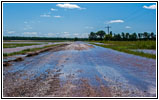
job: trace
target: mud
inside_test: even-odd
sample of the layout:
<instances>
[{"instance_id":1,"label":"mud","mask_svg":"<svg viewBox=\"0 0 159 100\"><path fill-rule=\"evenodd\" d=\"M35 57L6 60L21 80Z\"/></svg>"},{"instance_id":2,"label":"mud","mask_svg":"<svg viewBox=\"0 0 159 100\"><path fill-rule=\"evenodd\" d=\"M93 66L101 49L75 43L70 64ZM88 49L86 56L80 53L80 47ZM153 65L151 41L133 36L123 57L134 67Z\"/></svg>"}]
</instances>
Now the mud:
<instances>
[{"instance_id":1,"label":"mud","mask_svg":"<svg viewBox=\"0 0 159 100\"><path fill-rule=\"evenodd\" d=\"M17 62L11 62L12 65L7 67L3 67L3 96L6 97L156 97L156 62L154 59L150 59L133 55L120 52L109 49L96 46L81 42L76 42L61 47L40 53L37 55L30 57L26 57L23 61Z\"/></svg>"},{"instance_id":2,"label":"mud","mask_svg":"<svg viewBox=\"0 0 159 100\"><path fill-rule=\"evenodd\" d=\"M73 43L69 45L66 47L65 46L65 50L88 50L90 48L95 48L91 45L86 44L82 44L79 42L80 43L76 42L78 43Z\"/></svg>"}]
</instances>

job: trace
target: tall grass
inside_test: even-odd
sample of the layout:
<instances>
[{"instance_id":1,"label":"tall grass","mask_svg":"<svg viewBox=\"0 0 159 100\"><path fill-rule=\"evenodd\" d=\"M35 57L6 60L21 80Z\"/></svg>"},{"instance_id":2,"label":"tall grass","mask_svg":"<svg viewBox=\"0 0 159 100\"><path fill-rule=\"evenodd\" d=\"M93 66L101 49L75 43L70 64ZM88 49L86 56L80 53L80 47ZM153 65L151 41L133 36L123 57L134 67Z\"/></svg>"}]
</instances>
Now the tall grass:
<instances>
[{"instance_id":1,"label":"tall grass","mask_svg":"<svg viewBox=\"0 0 159 100\"><path fill-rule=\"evenodd\" d=\"M138 52L130 50L133 49L151 49L155 50L156 48L156 41L100 41L100 43L109 44L111 45L102 45L93 43L94 45L101 46L107 48L108 48L122 52L123 52L136 55L149 58L156 59L156 55L152 54L148 54L143 52Z\"/></svg>"},{"instance_id":2,"label":"tall grass","mask_svg":"<svg viewBox=\"0 0 159 100\"><path fill-rule=\"evenodd\" d=\"M111 44L118 46L122 46L126 47L130 49L156 49L156 41L150 41L152 40L148 41L100 41L100 43Z\"/></svg>"}]
</instances>

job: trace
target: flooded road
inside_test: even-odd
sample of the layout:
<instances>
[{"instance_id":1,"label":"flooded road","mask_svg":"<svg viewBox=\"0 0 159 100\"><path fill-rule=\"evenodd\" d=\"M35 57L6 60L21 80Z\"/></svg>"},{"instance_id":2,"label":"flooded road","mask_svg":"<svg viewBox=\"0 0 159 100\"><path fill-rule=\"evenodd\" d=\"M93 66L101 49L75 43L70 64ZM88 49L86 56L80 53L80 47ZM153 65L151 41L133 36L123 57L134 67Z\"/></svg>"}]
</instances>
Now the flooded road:
<instances>
[{"instance_id":1,"label":"flooded road","mask_svg":"<svg viewBox=\"0 0 159 100\"><path fill-rule=\"evenodd\" d=\"M97 46L96 46L81 42L75 42L68 45L60 47L58 47L62 49L55 51L51 50L32 57L26 57L23 61L17 62L12 62L12 65L7 67L3 67L3 96L6 97L156 97L156 62L154 59L150 59L129 54L123 53L113 50Z\"/></svg>"}]
</instances>

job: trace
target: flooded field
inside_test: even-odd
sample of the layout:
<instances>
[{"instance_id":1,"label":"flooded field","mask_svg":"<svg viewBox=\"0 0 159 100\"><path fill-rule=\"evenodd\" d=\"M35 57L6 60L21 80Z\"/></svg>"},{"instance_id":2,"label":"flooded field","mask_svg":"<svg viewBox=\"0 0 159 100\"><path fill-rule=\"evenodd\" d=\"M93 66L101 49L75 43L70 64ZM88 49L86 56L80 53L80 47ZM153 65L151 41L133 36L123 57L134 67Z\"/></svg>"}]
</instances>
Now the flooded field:
<instances>
[{"instance_id":1,"label":"flooded field","mask_svg":"<svg viewBox=\"0 0 159 100\"><path fill-rule=\"evenodd\" d=\"M133 50L131 51L142 52L150 54L154 54L155 55L156 54L156 50L152 50L144 49L136 49L138 50Z\"/></svg>"},{"instance_id":2,"label":"flooded field","mask_svg":"<svg viewBox=\"0 0 159 100\"><path fill-rule=\"evenodd\" d=\"M26 44L31 43L29 44L34 43L38 43L39 45L23 46L23 47L9 48L3 48L3 53L11 53L21 51L26 49L37 48L38 48L51 45L56 44L63 44L63 42L54 42L56 43L52 42L10 42L13 44L18 44L22 43L23 44L28 43ZM6 43L11 43L9 42L3 42ZM69 42L64 42L67 43L71 43Z\"/></svg>"},{"instance_id":3,"label":"flooded field","mask_svg":"<svg viewBox=\"0 0 159 100\"><path fill-rule=\"evenodd\" d=\"M25 57L23 61L12 62L10 66L3 67L3 96L6 97L156 97L156 60L124 53L109 49L97 46L82 42L72 42L67 45L56 48L58 50L52 50L38 54L39 55L29 57Z\"/></svg>"}]
</instances>

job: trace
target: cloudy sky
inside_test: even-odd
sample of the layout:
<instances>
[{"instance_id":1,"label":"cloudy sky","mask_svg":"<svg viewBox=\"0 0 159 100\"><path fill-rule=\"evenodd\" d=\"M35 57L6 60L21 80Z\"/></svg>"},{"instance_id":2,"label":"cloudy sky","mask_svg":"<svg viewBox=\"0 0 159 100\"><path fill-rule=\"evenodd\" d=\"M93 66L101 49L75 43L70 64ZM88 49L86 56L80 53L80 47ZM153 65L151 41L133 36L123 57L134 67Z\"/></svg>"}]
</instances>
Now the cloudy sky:
<instances>
[{"instance_id":1,"label":"cloudy sky","mask_svg":"<svg viewBox=\"0 0 159 100\"><path fill-rule=\"evenodd\" d=\"M6 36L34 36L57 37L88 37L88 35L91 31L95 32L99 30L103 30L107 32L106 26L111 26L110 30L114 33L128 32L132 33L133 32L152 32L156 33L156 7L155 3L3 3L3 35Z\"/></svg>"}]
</instances>

